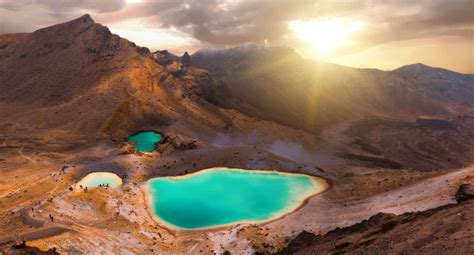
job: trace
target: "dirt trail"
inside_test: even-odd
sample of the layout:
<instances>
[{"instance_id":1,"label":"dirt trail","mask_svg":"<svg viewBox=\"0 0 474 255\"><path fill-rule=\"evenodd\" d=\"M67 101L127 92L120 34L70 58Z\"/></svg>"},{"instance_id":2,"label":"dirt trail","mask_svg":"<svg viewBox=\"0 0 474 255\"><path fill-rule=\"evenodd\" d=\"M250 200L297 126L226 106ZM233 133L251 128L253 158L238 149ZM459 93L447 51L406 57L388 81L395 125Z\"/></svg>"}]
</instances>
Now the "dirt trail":
<instances>
[{"instance_id":1,"label":"dirt trail","mask_svg":"<svg viewBox=\"0 0 474 255\"><path fill-rule=\"evenodd\" d=\"M1 245L17 241L29 241L46 238L49 237L61 234L65 232L70 231L70 229L68 228L63 227L58 224L56 225L50 226L37 230L11 235L7 237L0 237L0 245Z\"/></svg>"},{"instance_id":2,"label":"dirt trail","mask_svg":"<svg viewBox=\"0 0 474 255\"><path fill-rule=\"evenodd\" d=\"M25 224L35 229L34 230L19 232L21 233L14 233L10 235L6 236L0 237L0 245L7 243L18 241L30 241L34 240L41 239L53 236L58 235L71 230L72 223L65 221L61 220L51 221L51 219L44 217L37 213L36 213L28 208L26 208L21 211L22 220Z\"/></svg>"}]
</instances>

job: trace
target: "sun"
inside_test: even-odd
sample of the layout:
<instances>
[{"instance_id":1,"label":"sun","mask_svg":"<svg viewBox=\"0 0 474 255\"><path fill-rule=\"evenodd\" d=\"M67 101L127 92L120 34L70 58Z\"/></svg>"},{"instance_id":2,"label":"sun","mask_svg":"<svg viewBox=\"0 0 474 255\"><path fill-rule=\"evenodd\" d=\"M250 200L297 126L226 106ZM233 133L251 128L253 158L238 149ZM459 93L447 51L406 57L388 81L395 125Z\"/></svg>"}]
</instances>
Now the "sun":
<instances>
[{"instance_id":1,"label":"sun","mask_svg":"<svg viewBox=\"0 0 474 255\"><path fill-rule=\"evenodd\" d=\"M329 56L335 49L349 45L354 44L354 42L351 38L352 35L361 30L363 26L363 22L357 21L351 21L340 18L332 18L328 19L315 19L307 21L298 20L290 21L288 24L289 29L294 32L299 39L311 45L319 56Z\"/></svg>"}]
</instances>

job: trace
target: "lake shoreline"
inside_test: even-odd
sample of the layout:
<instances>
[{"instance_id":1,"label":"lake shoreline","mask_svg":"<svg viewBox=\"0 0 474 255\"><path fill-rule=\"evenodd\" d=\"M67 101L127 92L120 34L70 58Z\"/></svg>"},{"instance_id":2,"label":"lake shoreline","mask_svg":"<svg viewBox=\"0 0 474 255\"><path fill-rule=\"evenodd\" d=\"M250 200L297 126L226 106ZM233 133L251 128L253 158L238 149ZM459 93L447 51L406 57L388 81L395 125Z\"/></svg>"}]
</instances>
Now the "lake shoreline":
<instances>
[{"instance_id":1,"label":"lake shoreline","mask_svg":"<svg viewBox=\"0 0 474 255\"><path fill-rule=\"evenodd\" d=\"M141 189L143 192L143 196L147 208L146 209L152 219L169 232L175 235L179 232L180 233L190 232L194 233L199 232L216 231L226 229L234 225L251 224L264 225L279 220L303 207L308 203L310 199L325 192L331 188L332 186L331 182L323 177L306 174L275 170L260 170L223 167L213 167L204 169L188 174L177 176L169 176L152 178L146 181L141 185ZM297 176L304 176L309 177L314 187L321 187L314 190L301 201L294 206L291 210L279 213L272 217L265 220L260 220L256 221L250 220L245 220L199 228L182 228L169 223L159 217L152 206L154 202L149 185L152 180L159 178L167 178L171 180L176 180L189 178L191 176L203 174L213 171L228 170L256 174L260 174L264 173Z\"/></svg>"}]
</instances>

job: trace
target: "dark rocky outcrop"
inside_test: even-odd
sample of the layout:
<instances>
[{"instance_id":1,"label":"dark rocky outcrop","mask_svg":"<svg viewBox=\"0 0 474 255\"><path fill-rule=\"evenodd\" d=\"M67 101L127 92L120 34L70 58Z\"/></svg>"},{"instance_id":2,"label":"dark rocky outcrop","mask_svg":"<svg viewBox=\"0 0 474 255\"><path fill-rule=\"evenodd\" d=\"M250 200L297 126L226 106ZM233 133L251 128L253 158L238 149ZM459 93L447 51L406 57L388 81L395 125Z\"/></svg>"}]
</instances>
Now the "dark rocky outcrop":
<instances>
[{"instance_id":1,"label":"dark rocky outcrop","mask_svg":"<svg viewBox=\"0 0 474 255\"><path fill-rule=\"evenodd\" d=\"M462 202L474 198L474 185L470 184L462 184L459 189L455 195L456 201L458 202Z\"/></svg>"},{"instance_id":2,"label":"dark rocky outcrop","mask_svg":"<svg viewBox=\"0 0 474 255\"><path fill-rule=\"evenodd\" d=\"M19 244L7 245L3 247L0 247L0 254L11 255L56 255L60 254L56 251L55 247L46 251L42 251L36 247L27 246L25 242L23 242Z\"/></svg>"}]
</instances>

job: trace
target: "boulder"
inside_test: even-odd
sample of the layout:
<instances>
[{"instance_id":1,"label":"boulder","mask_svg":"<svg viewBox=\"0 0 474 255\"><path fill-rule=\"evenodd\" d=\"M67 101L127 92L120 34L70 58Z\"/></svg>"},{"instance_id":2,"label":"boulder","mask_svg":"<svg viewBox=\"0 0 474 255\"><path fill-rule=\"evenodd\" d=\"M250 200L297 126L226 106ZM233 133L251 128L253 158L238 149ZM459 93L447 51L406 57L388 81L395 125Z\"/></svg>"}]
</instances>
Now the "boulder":
<instances>
[{"instance_id":1,"label":"boulder","mask_svg":"<svg viewBox=\"0 0 474 255\"><path fill-rule=\"evenodd\" d=\"M470 184L462 184L459 189L456 193L455 196L456 200L458 203L460 202L474 198L474 185Z\"/></svg>"}]
</instances>

